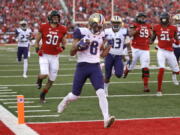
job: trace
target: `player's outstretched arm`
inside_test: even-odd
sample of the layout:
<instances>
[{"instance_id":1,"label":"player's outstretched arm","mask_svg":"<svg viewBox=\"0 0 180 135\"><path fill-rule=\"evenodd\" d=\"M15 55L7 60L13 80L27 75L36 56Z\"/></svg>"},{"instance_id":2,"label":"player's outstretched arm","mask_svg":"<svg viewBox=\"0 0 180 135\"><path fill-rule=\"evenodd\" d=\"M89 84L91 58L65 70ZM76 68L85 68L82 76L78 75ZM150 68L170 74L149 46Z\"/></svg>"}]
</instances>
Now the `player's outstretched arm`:
<instances>
[{"instance_id":1,"label":"player's outstretched arm","mask_svg":"<svg viewBox=\"0 0 180 135\"><path fill-rule=\"evenodd\" d=\"M77 51L78 51L77 44L79 41L79 39L74 39L72 45L72 47L70 51L70 55L72 56L76 55Z\"/></svg>"}]
</instances>

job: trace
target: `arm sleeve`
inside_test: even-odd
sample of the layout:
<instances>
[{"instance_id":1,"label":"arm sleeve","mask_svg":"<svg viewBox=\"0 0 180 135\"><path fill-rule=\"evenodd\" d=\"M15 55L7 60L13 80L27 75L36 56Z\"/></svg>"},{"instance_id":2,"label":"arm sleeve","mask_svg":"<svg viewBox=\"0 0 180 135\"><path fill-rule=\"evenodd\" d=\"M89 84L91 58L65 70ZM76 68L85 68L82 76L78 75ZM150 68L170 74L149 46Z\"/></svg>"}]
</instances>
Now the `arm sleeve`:
<instances>
[{"instance_id":1,"label":"arm sleeve","mask_svg":"<svg viewBox=\"0 0 180 135\"><path fill-rule=\"evenodd\" d=\"M79 28L75 29L75 30L73 34L73 38L77 39L81 39L85 36L83 34L82 36L80 29Z\"/></svg>"}]
</instances>

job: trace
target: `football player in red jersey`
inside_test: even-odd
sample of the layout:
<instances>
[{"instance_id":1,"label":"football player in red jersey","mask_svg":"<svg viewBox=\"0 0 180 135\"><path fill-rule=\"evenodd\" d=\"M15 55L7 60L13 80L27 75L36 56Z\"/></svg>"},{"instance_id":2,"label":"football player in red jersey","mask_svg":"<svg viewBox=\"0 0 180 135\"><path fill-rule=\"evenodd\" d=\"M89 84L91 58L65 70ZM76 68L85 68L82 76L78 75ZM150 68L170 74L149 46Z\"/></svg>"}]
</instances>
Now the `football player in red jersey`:
<instances>
[{"instance_id":1,"label":"football player in red jersey","mask_svg":"<svg viewBox=\"0 0 180 135\"><path fill-rule=\"evenodd\" d=\"M142 78L144 86L144 92L150 92L150 90L148 86L149 77L149 73L150 55L149 47L151 34L152 33L151 29L151 25L146 23L146 19L147 15L143 13L141 12L137 14L135 21L135 23L131 24L130 27L129 31L129 35L132 36L132 45L131 43L132 49L132 56L133 56L131 64L127 67L126 68L124 72L124 76L122 77L126 78L126 75L127 77L129 71L133 70L138 60L140 60L141 67L142 71Z\"/></svg>"},{"instance_id":2,"label":"football player in red jersey","mask_svg":"<svg viewBox=\"0 0 180 135\"><path fill-rule=\"evenodd\" d=\"M157 35L158 40L157 53L157 58L159 69L158 77L158 81L157 96L162 96L162 84L164 73L164 71L166 60L174 74L179 74L179 67L175 56L173 50L173 43L174 43L178 42L177 33L177 27L174 26L170 24L170 16L168 13L164 12L160 15L160 24L154 26L153 30L152 43L155 39Z\"/></svg>"},{"instance_id":3,"label":"football player in red jersey","mask_svg":"<svg viewBox=\"0 0 180 135\"><path fill-rule=\"evenodd\" d=\"M55 10L53 10L48 17L48 19L49 23L43 24L41 26L37 35L35 44L36 50L39 56L40 72L40 73L38 76L37 83L36 81L37 87L39 90L40 88L41 90L43 78L44 79L48 77L48 81L42 91L40 95L40 100L43 104L45 101L45 96L55 80L56 79L59 67L59 53L60 53L65 49L66 39L67 28L64 26L59 24L61 18L59 12ZM42 44L41 47L39 43L42 38Z\"/></svg>"}]
</instances>

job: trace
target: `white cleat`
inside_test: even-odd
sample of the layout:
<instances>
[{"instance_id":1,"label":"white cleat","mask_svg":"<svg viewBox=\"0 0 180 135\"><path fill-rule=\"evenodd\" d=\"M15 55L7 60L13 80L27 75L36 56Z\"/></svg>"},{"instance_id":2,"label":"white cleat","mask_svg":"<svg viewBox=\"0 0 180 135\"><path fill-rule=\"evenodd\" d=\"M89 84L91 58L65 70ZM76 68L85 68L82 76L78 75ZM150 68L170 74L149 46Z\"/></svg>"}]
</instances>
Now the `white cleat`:
<instances>
[{"instance_id":1,"label":"white cleat","mask_svg":"<svg viewBox=\"0 0 180 135\"><path fill-rule=\"evenodd\" d=\"M172 80L174 84L175 85L179 85L179 83L176 77L176 74L173 74L172 76Z\"/></svg>"},{"instance_id":2,"label":"white cleat","mask_svg":"<svg viewBox=\"0 0 180 135\"><path fill-rule=\"evenodd\" d=\"M63 99L59 104L57 107L57 111L58 113L62 113L66 107L68 103L69 102L67 102Z\"/></svg>"},{"instance_id":3,"label":"white cleat","mask_svg":"<svg viewBox=\"0 0 180 135\"><path fill-rule=\"evenodd\" d=\"M23 74L23 78L28 78L26 74Z\"/></svg>"},{"instance_id":4,"label":"white cleat","mask_svg":"<svg viewBox=\"0 0 180 135\"><path fill-rule=\"evenodd\" d=\"M104 121L104 128L108 128L113 124L115 120L115 116L110 116L108 120L106 121Z\"/></svg>"},{"instance_id":5,"label":"white cleat","mask_svg":"<svg viewBox=\"0 0 180 135\"><path fill-rule=\"evenodd\" d=\"M156 96L162 96L162 92L158 92L157 91Z\"/></svg>"}]
</instances>

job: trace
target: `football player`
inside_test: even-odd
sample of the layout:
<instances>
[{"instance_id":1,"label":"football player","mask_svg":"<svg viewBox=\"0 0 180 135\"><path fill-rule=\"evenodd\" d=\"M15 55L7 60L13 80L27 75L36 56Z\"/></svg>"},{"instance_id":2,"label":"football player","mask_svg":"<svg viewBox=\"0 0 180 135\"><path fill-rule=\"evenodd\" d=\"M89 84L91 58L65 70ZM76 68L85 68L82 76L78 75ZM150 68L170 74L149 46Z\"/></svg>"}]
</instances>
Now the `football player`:
<instances>
[{"instance_id":1,"label":"football player","mask_svg":"<svg viewBox=\"0 0 180 135\"><path fill-rule=\"evenodd\" d=\"M114 73L117 78L119 78L123 75L123 71L124 67L122 57L123 59L125 44L126 36L128 35L127 29L122 27L123 23L122 19L118 16L113 16L111 20L111 28L109 28L105 29L105 34L109 44L112 44L112 48L110 50L108 54L105 58L105 72L104 87L106 94L107 97L108 95L108 90L110 79L112 75L112 70L114 67ZM131 53L131 48L129 43L126 43L127 44L128 52ZM129 55L131 55L130 53Z\"/></svg>"},{"instance_id":2,"label":"football player","mask_svg":"<svg viewBox=\"0 0 180 135\"><path fill-rule=\"evenodd\" d=\"M150 46L149 48L150 43L149 41L152 33L151 29L151 25L146 23L146 17L147 17L145 13L140 12L140 13L137 14L135 19L135 23L131 24L129 30L129 35L133 38L132 41L131 45L132 47L132 54L133 58L132 59L132 63L128 66L126 68L124 72L124 73L123 77L126 78L128 74L129 71L133 70L138 60L140 60L141 67L142 71L142 78L144 86L144 92L150 92L150 90L148 86L149 77L150 75L149 71L150 57L150 50L149 52Z\"/></svg>"},{"instance_id":3,"label":"football player","mask_svg":"<svg viewBox=\"0 0 180 135\"><path fill-rule=\"evenodd\" d=\"M37 35L35 43L36 51L38 53L39 57L40 70L40 74L38 76L36 84L38 89L41 89L43 79L47 78L48 76L48 80L45 86L40 94L40 99L41 103L45 103L45 96L48 92L51 87L57 76L58 71L59 67L59 53L61 53L65 48L66 42L66 38L67 28L64 26L60 24L60 21L61 17L58 11L54 10L52 11L51 11L48 17L48 19L49 23L43 24L41 26ZM39 44L39 43L42 38L42 45Z\"/></svg>"},{"instance_id":4,"label":"football player","mask_svg":"<svg viewBox=\"0 0 180 135\"><path fill-rule=\"evenodd\" d=\"M177 14L173 16L174 24L176 26L178 30L177 35L179 41L180 39L180 14ZM173 47L174 51L178 64L179 64L180 56L180 44L173 43ZM172 74L172 79L175 85L179 85L179 82L177 80L176 74Z\"/></svg>"},{"instance_id":5,"label":"football player","mask_svg":"<svg viewBox=\"0 0 180 135\"><path fill-rule=\"evenodd\" d=\"M102 72L100 68L100 56L104 56L107 55L108 51L109 51L111 46L104 47L104 41L105 33L101 30L103 30L103 25L105 20L102 14L97 13L90 15L89 22L89 28L83 27L77 28L74 32L74 38L73 45L71 49L70 54L72 56L77 55L77 65L76 70L74 75L74 79L72 88L72 92L68 93L64 98L59 104L57 108L58 112L62 113L67 105L71 102L77 100L80 96L82 89L83 86L87 79L89 78L95 90L99 100L99 105L103 115L104 119L104 127L107 128L111 126L115 119L115 117L109 115L108 102L105 94L104 87L103 77Z\"/></svg>"},{"instance_id":6,"label":"football player","mask_svg":"<svg viewBox=\"0 0 180 135\"><path fill-rule=\"evenodd\" d=\"M177 32L177 27L174 26L170 24L170 15L166 12L162 12L160 16L160 24L154 26L153 30L152 43L155 39L157 35L158 40L157 53L157 58L159 69L158 77L157 79L158 81L157 96L162 96L162 84L164 73L164 71L166 60L174 74L179 74L179 68L175 55L173 51L173 43L178 43Z\"/></svg>"},{"instance_id":7,"label":"football player","mask_svg":"<svg viewBox=\"0 0 180 135\"><path fill-rule=\"evenodd\" d=\"M18 43L17 58L18 62L21 62L22 58L22 54L24 59L23 72L23 77L26 78L27 78L28 64L28 56L29 48L32 37L32 31L30 28L29 29L27 25L28 25L26 20L22 20L21 22L20 20L20 27L16 29L16 31L15 32Z\"/></svg>"}]
</instances>

